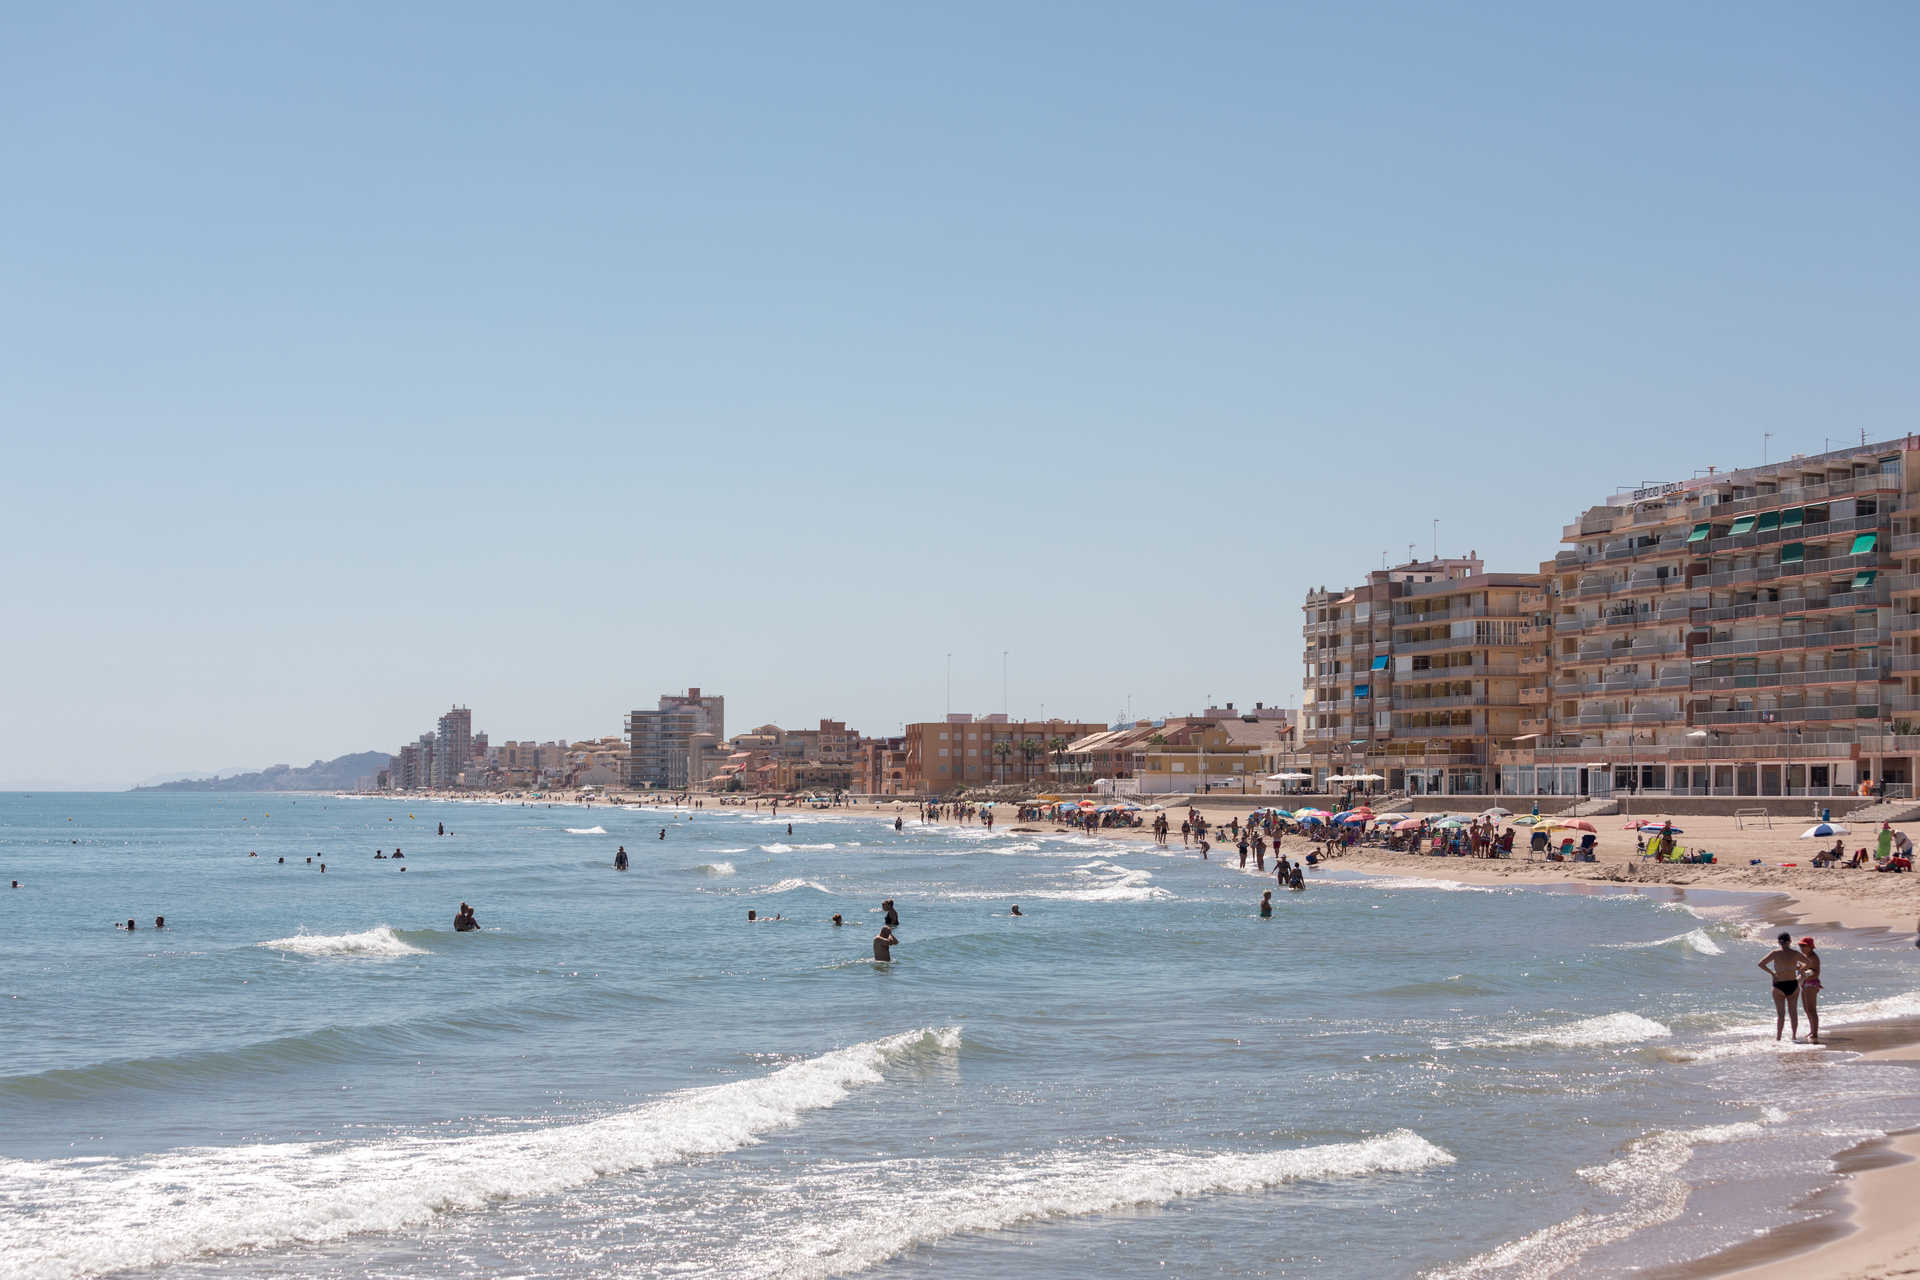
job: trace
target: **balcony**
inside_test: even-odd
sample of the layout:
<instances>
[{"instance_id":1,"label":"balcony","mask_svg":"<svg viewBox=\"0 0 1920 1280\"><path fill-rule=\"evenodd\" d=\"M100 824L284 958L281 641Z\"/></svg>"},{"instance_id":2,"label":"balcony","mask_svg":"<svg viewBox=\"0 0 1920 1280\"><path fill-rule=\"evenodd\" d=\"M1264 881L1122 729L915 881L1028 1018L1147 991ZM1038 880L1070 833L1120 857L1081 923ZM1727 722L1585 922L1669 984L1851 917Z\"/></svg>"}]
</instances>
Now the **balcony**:
<instances>
[{"instance_id":1,"label":"balcony","mask_svg":"<svg viewBox=\"0 0 1920 1280\"><path fill-rule=\"evenodd\" d=\"M1904 552L1920 550L1920 531L1904 533L1895 533L1890 540L1890 546L1893 551Z\"/></svg>"},{"instance_id":2,"label":"balcony","mask_svg":"<svg viewBox=\"0 0 1920 1280\"><path fill-rule=\"evenodd\" d=\"M1701 518L1730 518L1741 514L1815 504L1835 498L1870 492L1900 493L1900 476L1872 472L1861 476L1851 476L1820 484L1785 486L1773 492L1697 508L1696 521Z\"/></svg>"},{"instance_id":3,"label":"balcony","mask_svg":"<svg viewBox=\"0 0 1920 1280\"><path fill-rule=\"evenodd\" d=\"M1393 694L1392 703L1393 710L1411 712L1444 710L1488 705L1488 694L1449 695L1434 697L1418 697L1402 694Z\"/></svg>"},{"instance_id":4,"label":"balcony","mask_svg":"<svg viewBox=\"0 0 1920 1280\"><path fill-rule=\"evenodd\" d=\"M1582 712L1571 721L1582 727L1619 727L1643 725L1657 725L1684 722L1684 713L1677 707L1670 710L1640 710L1618 713Z\"/></svg>"},{"instance_id":5,"label":"balcony","mask_svg":"<svg viewBox=\"0 0 1920 1280\"><path fill-rule=\"evenodd\" d=\"M1702 693L1742 689L1767 688L1876 681L1885 674L1885 668L1877 665L1860 665L1812 670L1734 675L1694 676L1692 682L1693 692Z\"/></svg>"},{"instance_id":6,"label":"balcony","mask_svg":"<svg viewBox=\"0 0 1920 1280\"><path fill-rule=\"evenodd\" d=\"M1695 712L1690 716L1690 723L1703 727L1722 725L1816 723L1840 720L1875 720L1881 718L1883 707L1869 704L1847 704L1834 706Z\"/></svg>"},{"instance_id":7,"label":"balcony","mask_svg":"<svg viewBox=\"0 0 1920 1280\"><path fill-rule=\"evenodd\" d=\"M1419 740L1454 738L1466 739L1484 737L1486 732L1484 726L1470 725L1436 726L1407 726L1395 725L1394 734L1398 737Z\"/></svg>"},{"instance_id":8,"label":"balcony","mask_svg":"<svg viewBox=\"0 0 1920 1280\"><path fill-rule=\"evenodd\" d=\"M1544 672L1550 669L1551 663L1551 657L1536 654L1523 657L1518 661L1517 670L1522 673L1539 672Z\"/></svg>"},{"instance_id":9,"label":"balcony","mask_svg":"<svg viewBox=\"0 0 1920 1280\"><path fill-rule=\"evenodd\" d=\"M1530 717L1519 720L1519 730L1521 734L1544 734L1550 731L1550 719L1546 717Z\"/></svg>"},{"instance_id":10,"label":"balcony","mask_svg":"<svg viewBox=\"0 0 1920 1280\"><path fill-rule=\"evenodd\" d=\"M1521 705L1542 705L1550 702L1552 695L1551 690L1546 686L1523 687L1518 694Z\"/></svg>"},{"instance_id":11,"label":"balcony","mask_svg":"<svg viewBox=\"0 0 1920 1280\"><path fill-rule=\"evenodd\" d=\"M1879 548L1856 555L1830 556L1822 559L1760 565L1697 576L1690 580L1689 586L1710 588L1741 586L1783 578L1832 573L1847 573L1878 568L1879 552Z\"/></svg>"},{"instance_id":12,"label":"balcony","mask_svg":"<svg viewBox=\"0 0 1920 1280\"><path fill-rule=\"evenodd\" d=\"M1871 627L1853 629L1807 632L1797 635L1785 635L1720 641L1694 646L1693 655L1696 659L1758 654L1786 650L1886 644L1890 639L1890 631Z\"/></svg>"},{"instance_id":13,"label":"balcony","mask_svg":"<svg viewBox=\"0 0 1920 1280\"><path fill-rule=\"evenodd\" d=\"M1715 538L1705 543L1696 555L1730 554L1742 550L1783 542L1802 541L1860 531L1890 528L1891 511L1834 520L1808 521L1798 525L1771 528Z\"/></svg>"},{"instance_id":14,"label":"balcony","mask_svg":"<svg viewBox=\"0 0 1920 1280\"><path fill-rule=\"evenodd\" d=\"M1813 596L1796 595L1777 600L1754 600L1727 606L1703 605L1692 609L1692 621L1695 627L1717 622L1825 611L1883 606L1891 602L1885 579L1880 579L1871 587L1860 590Z\"/></svg>"}]
</instances>

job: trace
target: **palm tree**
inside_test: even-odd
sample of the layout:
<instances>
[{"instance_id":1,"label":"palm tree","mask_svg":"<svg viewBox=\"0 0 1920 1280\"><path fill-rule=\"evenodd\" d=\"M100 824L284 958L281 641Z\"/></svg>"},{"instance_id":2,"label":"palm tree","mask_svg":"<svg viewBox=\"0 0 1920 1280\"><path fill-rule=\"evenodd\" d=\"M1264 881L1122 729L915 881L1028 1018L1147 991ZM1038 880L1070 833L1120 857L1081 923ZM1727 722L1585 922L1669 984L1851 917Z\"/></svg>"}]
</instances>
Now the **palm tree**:
<instances>
[{"instance_id":1,"label":"palm tree","mask_svg":"<svg viewBox=\"0 0 1920 1280\"><path fill-rule=\"evenodd\" d=\"M991 748L991 753L999 763L1000 782L1004 784L1006 780L1006 763L1014 751L1012 744L1009 740L1002 739L994 743Z\"/></svg>"},{"instance_id":2,"label":"palm tree","mask_svg":"<svg viewBox=\"0 0 1920 1280\"><path fill-rule=\"evenodd\" d=\"M1044 745L1040 739L1029 737L1024 739L1020 745L1020 749L1025 761L1025 780L1030 783L1032 778L1034 760L1044 749Z\"/></svg>"}]
</instances>

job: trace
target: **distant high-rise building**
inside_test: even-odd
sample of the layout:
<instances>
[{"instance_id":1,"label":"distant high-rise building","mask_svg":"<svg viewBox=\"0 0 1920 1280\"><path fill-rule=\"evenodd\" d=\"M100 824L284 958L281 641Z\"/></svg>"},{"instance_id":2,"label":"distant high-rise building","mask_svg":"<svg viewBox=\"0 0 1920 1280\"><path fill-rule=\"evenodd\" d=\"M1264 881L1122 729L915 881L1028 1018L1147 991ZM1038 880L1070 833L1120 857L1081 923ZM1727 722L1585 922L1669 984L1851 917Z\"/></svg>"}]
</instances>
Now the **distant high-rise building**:
<instances>
[{"instance_id":1,"label":"distant high-rise building","mask_svg":"<svg viewBox=\"0 0 1920 1280\"><path fill-rule=\"evenodd\" d=\"M712 742L724 739L724 697L703 695L697 686L683 694L662 695L655 710L633 710L626 718L625 728L629 738L628 785L672 789L685 789L699 774L693 766L694 735L711 735Z\"/></svg>"},{"instance_id":2,"label":"distant high-rise building","mask_svg":"<svg viewBox=\"0 0 1920 1280\"><path fill-rule=\"evenodd\" d=\"M461 772L466 769L472 758L471 709L455 706L439 718L437 729L437 748L435 755L434 786L449 787L458 785Z\"/></svg>"}]
</instances>

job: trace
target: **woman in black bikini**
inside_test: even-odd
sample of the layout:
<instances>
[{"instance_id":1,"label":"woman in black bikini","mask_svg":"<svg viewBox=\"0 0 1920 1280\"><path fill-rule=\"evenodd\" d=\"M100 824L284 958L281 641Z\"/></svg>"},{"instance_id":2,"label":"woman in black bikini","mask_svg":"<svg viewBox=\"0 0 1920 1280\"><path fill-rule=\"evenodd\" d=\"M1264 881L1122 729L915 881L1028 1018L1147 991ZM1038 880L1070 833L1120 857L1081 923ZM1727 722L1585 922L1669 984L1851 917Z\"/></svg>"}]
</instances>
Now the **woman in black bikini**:
<instances>
[{"instance_id":1,"label":"woman in black bikini","mask_svg":"<svg viewBox=\"0 0 1920 1280\"><path fill-rule=\"evenodd\" d=\"M1776 1041L1778 1041L1788 1018L1792 1018L1792 1038L1798 1040L1798 1006L1795 999L1799 986L1799 972L1804 958L1792 948L1792 936L1783 931L1778 937L1779 947L1759 962L1758 967L1769 973L1772 979L1772 993L1776 1011Z\"/></svg>"}]
</instances>

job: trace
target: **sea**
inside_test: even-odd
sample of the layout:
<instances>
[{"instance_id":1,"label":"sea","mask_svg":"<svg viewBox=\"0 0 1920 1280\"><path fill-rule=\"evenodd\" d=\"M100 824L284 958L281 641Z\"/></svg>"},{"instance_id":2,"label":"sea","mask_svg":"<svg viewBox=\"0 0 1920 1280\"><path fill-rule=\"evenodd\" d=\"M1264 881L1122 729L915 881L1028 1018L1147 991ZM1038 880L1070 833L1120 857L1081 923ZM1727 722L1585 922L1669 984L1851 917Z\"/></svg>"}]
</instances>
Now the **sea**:
<instances>
[{"instance_id":1,"label":"sea","mask_svg":"<svg viewBox=\"0 0 1920 1280\"><path fill-rule=\"evenodd\" d=\"M323 795L0 795L0 945L0 1277L957 1277L1268 1276L1473 1278L1626 1275L1692 1260L1816 1212L1837 1153L1920 1120L1909 1068L1772 1040L1763 899L1669 889L1498 887L1321 869L1259 916L1269 878L1183 850L1054 831L925 824L817 811L440 802ZM1907 936L1823 935L1827 1025L1920 1014L1920 953ZM883 898L897 903L900 943L887 964L871 959ZM453 931L461 902L474 906L478 932Z\"/></svg>"}]
</instances>

